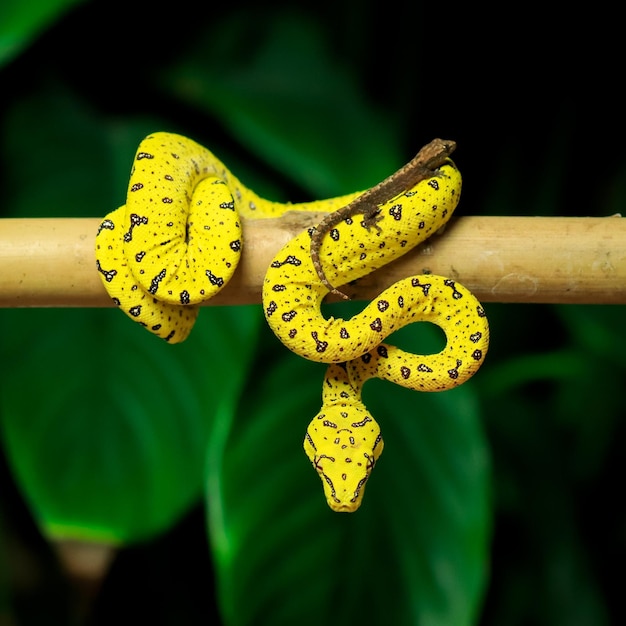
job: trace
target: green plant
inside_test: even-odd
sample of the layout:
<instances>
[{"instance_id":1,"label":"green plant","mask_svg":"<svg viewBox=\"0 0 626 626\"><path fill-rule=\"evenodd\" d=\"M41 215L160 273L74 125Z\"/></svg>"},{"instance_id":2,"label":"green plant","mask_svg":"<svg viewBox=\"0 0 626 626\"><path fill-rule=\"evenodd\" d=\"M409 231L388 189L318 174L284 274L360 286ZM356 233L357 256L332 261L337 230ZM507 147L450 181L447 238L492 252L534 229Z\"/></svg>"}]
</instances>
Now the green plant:
<instances>
[{"instance_id":1,"label":"green plant","mask_svg":"<svg viewBox=\"0 0 626 626\"><path fill-rule=\"evenodd\" d=\"M205 308L188 342L175 348L147 335L114 310L1 310L3 373L0 414L6 463L0 505L6 514L3 567L16 564L12 551L24 503L46 541L77 539L119 548L118 563L143 549L163 575L164 542L197 511L205 511L207 543L192 544L214 567L215 590L207 564L193 596L179 587L175 576L195 576L178 570L163 582L164 597L141 596L137 615L154 615L152 623L196 623L210 613L205 598L215 599L223 624L344 623L387 624L607 624L620 612L618 590L602 563L623 554L624 507L614 498L624 437L620 391L626 350L619 310L607 307L516 306L487 303L493 338L489 360L474 381L456 391L438 395L417 394L374 380L364 389L368 405L381 423L387 444L360 511L351 517L329 512L318 481L301 448L306 425L318 409L323 367L287 354L265 327L259 307ZM201 8L192 23L172 11L143 13L139 22L116 3L47 3L36 15L30 2L4 4L14 17L0 20L3 96L1 119L3 217L101 216L122 202L132 154L141 137L156 129L181 132L208 146L257 192L281 200L299 200L353 191L379 181L432 136L450 136L459 142L458 162L466 180L461 213L564 213L568 185L577 174L566 154L574 130L567 116L554 122L538 167L522 169L520 153L529 149L519 128L492 164L493 145L484 146L484 126L475 131L470 113L439 99L440 115L433 115L432 80L398 81L414 70L406 54L376 82L372 59L386 52L376 10L351 3L335 8ZM580 191L599 215L611 213L624 201L618 165L604 173L606 194ZM9 594L4 587L2 611L39 619L24 596ZM438 340L427 328L400 334L403 346L417 350ZM103 597L92 609L92 621L116 598L105 580ZM450 73L447 56L427 67L440 82ZM66 608L53 603L43 623L63 622ZM196 562L176 554L181 571ZM2 584L16 584L11 569ZM108 55L91 54L109 43ZM398 45L414 50L406 36ZM348 27L358 14L361 28Z\"/></svg>"}]
</instances>

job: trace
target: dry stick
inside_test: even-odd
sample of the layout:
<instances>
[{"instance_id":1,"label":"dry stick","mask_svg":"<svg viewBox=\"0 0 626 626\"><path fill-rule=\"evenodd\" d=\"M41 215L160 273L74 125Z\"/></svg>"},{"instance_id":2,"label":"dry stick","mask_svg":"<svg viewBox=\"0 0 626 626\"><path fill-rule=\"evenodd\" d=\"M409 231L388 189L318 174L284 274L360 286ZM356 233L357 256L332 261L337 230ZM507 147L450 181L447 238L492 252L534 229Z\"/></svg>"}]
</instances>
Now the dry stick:
<instances>
[{"instance_id":1,"label":"dry stick","mask_svg":"<svg viewBox=\"0 0 626 626\"><path fill-rule=\"evenodd\" d=\"M442 166L456 148L456 142L449 140L443 140L438 138L423 147L413 159L397 171L373 187L364 192L347 205L326 215L312 231L310 249L312 261L319 278L330 292L344 299L350 299L347 295L330 284L326 276L320 256L324 236L341 222L362 214L361 224L368 230L373 227L380 233L381 229L377 223L382 218L379 206L415 186L419 182L437 176L436 169Z\"/></svg>"},{"instance_id":2,"label":"dry stick","mask_svg":"<svg viewBox=\"0 0 626 626\"><path fill-rule=\"evenodd\" d=\"M482 302L626 304L626 219L618 217L594 218L510 217L460 217L452 220L442 235L435 235L405 256L343 289L354 299L371 299L392 283L408 275L430 272L454 278L470 289ZM95 268L94 241L99 218L78 219L0 219L0 307L35 307L58 306L102 307L112 305ZM292 212L281 218L244 221L245 243L241 263L231 283L217 296L206 304L260 304L264 273L276 252L293 236L319 222L324 215Z\"/></svg>"}]
</instances>

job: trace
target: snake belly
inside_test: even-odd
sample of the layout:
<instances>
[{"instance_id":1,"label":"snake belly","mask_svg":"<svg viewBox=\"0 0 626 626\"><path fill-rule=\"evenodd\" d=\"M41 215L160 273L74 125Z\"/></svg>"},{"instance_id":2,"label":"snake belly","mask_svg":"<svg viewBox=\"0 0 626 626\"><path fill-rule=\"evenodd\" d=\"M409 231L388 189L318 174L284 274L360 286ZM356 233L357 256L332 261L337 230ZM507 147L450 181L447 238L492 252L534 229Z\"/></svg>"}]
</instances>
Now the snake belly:
<instances>
[{"instance_id":1,"label":"snake belly","mask_svg":"<svg viewBox=\"0 0 626 626\"><path fill-rule=\"evenodd\" d=\"M266 275L263 294L266 319L277 337L291 350L307 359L330 364L324 378L322 408L308 426L304 442L305 452L321 478L327 502L335 512L352 512L360 508L366 483L384 447L380 428L361 400L362 385L374 376L419 391L442 391L462 384L478 370L486 355L489 337L487 318L478 300L463 286L448 278L432 275L411 276L392 285L350 319L324 318L320 306L329 289L320 280L309 256L310 232L303 232L284 247L275 257ZM366 275L409 251L443 226L451 216L460 198L461 176L450 160L439 169L434 177L420 182L413 188L380 206L380 232L366 229L358 220L347 218L324 238L325 273L331 283L341 285ZM421 321L431 322L441 327L446 335L446 345L440 353L429 355L412 354L382 342L390 334L406 325Z\"/></svg>"}]
</instances>

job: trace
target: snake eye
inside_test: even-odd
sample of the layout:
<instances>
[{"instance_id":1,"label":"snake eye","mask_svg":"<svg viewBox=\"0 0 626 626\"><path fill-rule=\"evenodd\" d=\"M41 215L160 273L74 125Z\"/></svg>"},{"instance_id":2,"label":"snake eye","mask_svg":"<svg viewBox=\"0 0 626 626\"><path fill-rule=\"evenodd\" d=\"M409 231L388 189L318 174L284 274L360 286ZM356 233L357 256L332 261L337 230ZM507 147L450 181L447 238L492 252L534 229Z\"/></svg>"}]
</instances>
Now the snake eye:
<instances>
[{"instance_id":1,"label":"snake eye","mask_svg":"<svg viewBox=\"0 0 626 626\"><path fill-rule=\"evenodd\" d=\"M332 462L335 462L335 458L324 454L316 455L312 463L314 467L319 473L324 474L324 469L320 463L323 459L327 459Z\"/></svg>"}]
</instances>

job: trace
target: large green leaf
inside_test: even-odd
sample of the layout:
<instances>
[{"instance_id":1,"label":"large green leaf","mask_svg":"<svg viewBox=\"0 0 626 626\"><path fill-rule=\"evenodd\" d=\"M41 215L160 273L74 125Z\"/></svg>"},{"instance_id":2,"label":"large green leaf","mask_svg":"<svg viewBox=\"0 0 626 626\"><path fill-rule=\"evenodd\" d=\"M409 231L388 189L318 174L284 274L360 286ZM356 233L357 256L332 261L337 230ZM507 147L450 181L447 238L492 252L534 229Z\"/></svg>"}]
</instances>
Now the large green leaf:
<instances>
[{"instance_id":1,"label":"large green leaf","mask_svg":"<svg viewBox=\"0 0 626 626\"><path fill-rule=\"evenodd\" d=\"M17 105L9 107L2 121L2 132L0 142L4 156L3 163L8 202L3 205L2 215L6 217L100 217L123 204L133 155L140 140L147 134L159 128L164 122L149 116L134 120L111 120L102 116L85 102L55 81L36 95L23 97Z\"/></svg>"},{"instance_id":2,"label":"large green leaf","mask_svg":"<svg viewBox=\"0 0 626 626\"><path fill-rule=\"evenodd\" d=\"M255 12L235 15L223 20L186 55L166 72L164 82L167 88L176 92L179 97L216 116L244 146L260 155L272 166L320 198L357 190L356 185L372 185L391 173L388 168L397 156L399 130L393 118L385 117L364 99L348 69L330 54L319 21L285 11L277 11L261 30L257 28ZM254 45L240 45L255 30Z\"/></svg>"},{"instance_id":3,"label":"large green leaf","mask_svg":"<svg viewBox=\"0 0 626 626\"><path fill-rule=\"evenodd\" d=\"M5 449L15 476L41 526L51 535L117 541L131 541L168 528L201 495L206 444L210 427L223 404L239 395L260 319L258 310L215 308L203 311L188 342L174 347L153 337L115 310L95 311L68 310L46 311L15 310L2 312L3 323L12 328L11 339L3 346L3 361L12 365L5 369L0 409Z\"/></svg>"},{"instance_id":4,"label":"large green leaf","mask_svg":"<svg viewBox=\"0 0 626 626\"><path fill-rule=\"evenodd\" d=\"M166 529L201 495L206 444L209 427L221 409L239 395L261 320L260 311L252 308L203 310L189 340L181 346L170 346L150 335L116 310L0 310L3 327L12 329L2 339L3 380L0 412L5 450L17 481L38 521L47 532L59 536L128 541ZM10 214L17 217L101 215L122 203L124 186L137 140L154 125L148 120L105 124L100 116L64 90L53 86L44 96L25 100L7 113L3 138ZM48 114L41 120L42 106ZM36 125L36 134L27 130Z\"/></svg>"},{"instance_id":5,"label":"large green leaf","mask_svg":"<svg viewBox=\"0 0 626 626\"><path fill-rule=\"evenodd\" d=\"M221 605L227 624L339 624L343 623L457 625L472 624L479 608L486 579L486 559L490 525L488 456L480 424L476 398L470 386L441 394L419 394L379 381L370 381L365 388L366 403L381 424L386 447L368 484L362 507L354 514L335 514L326 506L321 485L302 449L305 427L319 409L324 367L283 352L269 368L264 365L271 356L262 356L230 430L211 440L208 483L209 530L216 558Z\"/></svg>"}]
</instances>

